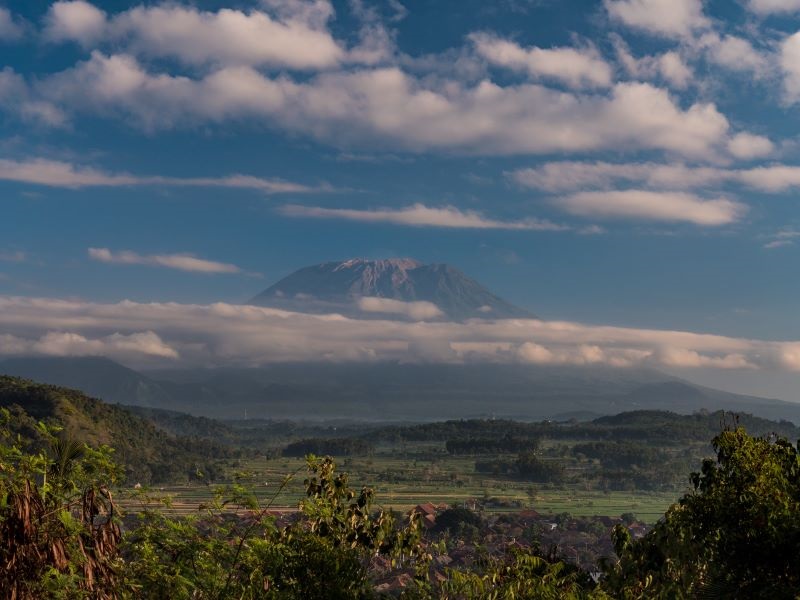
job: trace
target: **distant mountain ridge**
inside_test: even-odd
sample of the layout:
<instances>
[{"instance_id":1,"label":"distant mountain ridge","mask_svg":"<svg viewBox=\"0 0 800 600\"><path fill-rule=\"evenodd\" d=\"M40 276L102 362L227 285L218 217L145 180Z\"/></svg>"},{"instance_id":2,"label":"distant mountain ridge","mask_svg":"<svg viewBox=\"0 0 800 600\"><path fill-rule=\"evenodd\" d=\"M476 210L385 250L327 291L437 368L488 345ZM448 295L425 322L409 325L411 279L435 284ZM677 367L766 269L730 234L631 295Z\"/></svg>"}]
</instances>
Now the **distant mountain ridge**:
<instances>
[{"instance_id":1,"label":"distant mountain ridge","mask_svg":"<svg viewBox=\"0 0 800 600\"><path fill-rule=\"evenodd\" d=\"M108 402L185 412L193 415L225 419L287 419L303 421L341 420L385 422L423 422L451 419L495 417L523 420L590 418L634 410L668 410L688 415L701 409L743 412L775 420L785 419L800 424L800 404L731 393L696 385L651 369L618 368L599 366L547 366L488 364L285 363L253 368L181 369L137 372L107 359L85 358L22 358L0 362L0 374L16 375L52 384L76 387ZM198 435L208 424L201 424L190 435Z\"/></svg>"},{"instance_id":2,"label":"distant mountain ridge","mask_svg":"<svg viewBox=\"0 0 800 600\"><path fill-rule=\"evenodd\" d=\"M454 267L446 264L424 264L411 258L394 258L381 260L354 259L338 262L328 262L303 268L284 278L253 298L249 304L312 313L336 312L362 318L387 318L387 314L377 309L366 311L359 307L359 298L380 298L405 302L431 302L442 312L440 319L461 320L472 318L536 318L531 312L515 306L499 297ZM394 312L391 318L403 318Z\"/></svg>"}]
</instances>

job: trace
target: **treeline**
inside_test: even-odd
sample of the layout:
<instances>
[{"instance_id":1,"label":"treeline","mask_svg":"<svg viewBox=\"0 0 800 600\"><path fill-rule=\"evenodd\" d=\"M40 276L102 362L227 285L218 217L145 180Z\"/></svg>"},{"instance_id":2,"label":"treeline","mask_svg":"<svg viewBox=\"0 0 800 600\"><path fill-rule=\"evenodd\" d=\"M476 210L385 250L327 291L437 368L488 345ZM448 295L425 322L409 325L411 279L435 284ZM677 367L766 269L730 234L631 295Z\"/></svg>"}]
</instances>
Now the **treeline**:
<instances>
[{"instance_id":1,"label":"treeline","mask_svg":"<svg viewBox=\"0 0 800 600\"><path fill-rule=\"evenodd\" d=\"M500 459L476 461L474 470L479 473L486 473L494 475L500 475L536 483L560 483L564 481L565 475L565 468L560 462L552 460L544 460L533 451L519 452L518 458L512 460Z\"/></svg>"},{"instance_id":2,"label":"treeline","mask_svg":"<svg viewBox=\"0 0 800 600\"><path fill-rule=\"evenodd\" d=\"M759 436L773 434L790 439L800 438L800 428L787 421L773 421L746 414L735 414L723 411L701 412L690 415L682 415L667 411L644 410L621 413L617 415L601 417L589 422L561 422L545 421L528 423L504 419L469 419L401 426L386 426L369 432L370 439L394 443L407 442L499 438L507 435L519 439L563 439L645 442L676 446L692 442L706 442L717 434L722 427L739 425Z\"/></svg>"},{"instance_id":3,"label":"treeline","mask_svg":"<svg viewBox=\"0 0 800 600\"><path fill-rule=\"evenodd\" d=\"M473 437L458 439L448 439L445 445L447 452L454 455L470 455L516 453L527 450L534 451L539 448L539 440L535 438L521 438L515 437L510 434L507 434L501 437Z\"/></svg>"},{"instance_id":4,"label":"treeline","mask_svg":"<svg viewBox=\"0 0 800 600\"><path fill-rule=\"evenodd\" d=\"M605 468L614 469L629 469L635 467L646 469L662 466L670 457L663 451L658 448L644 444L632 442L612 442L600 441L576 444L571 451L575 455L599 460Z\"/></svg>"},{"instance_id":5,"label":"treeline","mask_svg":"<svg viewBox=\"0 0 800 600\"><path fill-rule=\"evenodd\" d=\"M289 443L282 452L283 457L304 457L308 455L324 456L328 455L337 457L342 456L360 456L369 455L374 452L374 445L365 440L356 438L311 438Z\"/></svg>"}]
</instances>

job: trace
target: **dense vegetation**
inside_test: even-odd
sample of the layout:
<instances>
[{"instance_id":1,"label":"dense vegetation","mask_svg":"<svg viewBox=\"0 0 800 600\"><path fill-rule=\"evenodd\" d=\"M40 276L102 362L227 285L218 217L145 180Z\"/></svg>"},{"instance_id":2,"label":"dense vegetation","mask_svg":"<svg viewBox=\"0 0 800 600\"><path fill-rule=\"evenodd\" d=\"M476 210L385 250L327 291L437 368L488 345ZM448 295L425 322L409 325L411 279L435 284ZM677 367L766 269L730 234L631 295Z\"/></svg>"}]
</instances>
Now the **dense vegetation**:
<instances>
[{"instance_id":1,"label":"dense vegetation","mask_svg":"<svg viewBox=\"0 0 800 600\"><path fill-rule=\"evenodd\" d=\"M431 565L444 546L423 532L420 515L414 512L406 519L375 508L372 489L351 490L347 475L336 471L333 460L309 458L300 518L284 524L241 483L217 488L213 502L191 518L172 518L157 510L144 509L126 533L122 534L110 489L121 475L108 447L91 448L40 422L35 425L44 443L40 450L28 450L12 432L18 415L4 408L0 414L0 566L0 594L9 598L193 598L197 599L316 598L371 598L381 595L371 578L372 563L380 558L409 577L409 584L394 596L418 599L732 597L794 598L800 590L800 455L796 446L779 437L753 438L740 427L726 429L712 440L717 459L707 460L692 478L694 490L682 498L647 536L634 541L623 524L613 531L618 558L602 566L603 575L597 582L579 568L536 548L512 550L503 556L489 556L469 569L444 569L444 576L432 577ZM466 509L443 512L439 530L450 536L475 526L475 516Z\"/></svg>"},{"instance_id":2,"label":"dense vegetation","mask_svg":"<svg viewBox=\"0 0 800 600\"><path fill-rule=\"evenodd\" d=\"M93 447L105 445L113 447L115 460L125 468L125 478L132 483L155 483L198 478L206 480L218 473L218 460L239 454L229 446L213 439L172 435L157 427L149 421L121 407L90 398L80 392L60 387L40 384L17 378L0 376L0 406L8 409L14 417L10 423L13 433L18 434L31 448L39 448L46 444L37 425L39 421L52 425L58 425L69 438L80 440Z\"/></svg>"},{"instance_id":3,"label":"dense vegetation","mask_svg":"<svg viewBox=\"0 0 800 600\"><path fill-rule=\"evenodd\" d=\"M294 457L301 457L309 454L320 455L351 456L358 455L366 455L374 452L374 445L365 440L356 438L309 438L290 443L283 451L283 456Z\"/></svg>"},{"instance_id":4,"label":"dense vegetation","mask_svg":"<svg viewBox=\"0 0 800 600\"><path fill-rule=\"evenodd\" d=\"M188 515L169 511L169 499L131 488L132 477L171 463L169 475L181 480L220 453L234 459L232 448L221 445L220 436L234 441L242 429L253 440L259 427L240 428L162 413L160 427L117 406L109 406L72 391L10 378L0 380L0 474L0 596L22 600L45 598L183 598L206 599L403 597L420 599L738 597L793 598L800 594L800 453L777 429L797 434L794 425L712 414L635 413L583 423L520 423L483 420L372 429L368 438L354 429L297 428L296 451L327 448L343 454L359 452L391 437L401 449L407 437L421 437L421 452L437 451L454 459L493 469L507 479L563 485L581 464L583 485L654 485L658 478L694 460L679 444L641 436L646 431L682 430L682 438L713 453L689 479L690 488L649 532L643 533L633 514L625 514L611 535L615 555L590 552L591 562L561 556L551 544L559 532L603 537L612 544L604 521L561 514L525 522L507 512L500 520L532 544L506 544L479 552L487 529L486 516L465 505L440 510L433 525L415 511L398 513L376 507L373 488L351 486L348 474L338 472L332 459L309 458L298 513L290 516L274 510L274 502L291 484L291 476L265 497L251 473L226 471L225 484L209 488L210 498ZM467 542L478 551L471 562L446 566ZM120 514L118 487L127 478L128 482L127 515ZM715 422L717 427L711 443L695 440ZM381 582L390 576L404 584L399 588ZM741 423L752 424L760 435L750 436Z\"/></svg>"}]
</instances>

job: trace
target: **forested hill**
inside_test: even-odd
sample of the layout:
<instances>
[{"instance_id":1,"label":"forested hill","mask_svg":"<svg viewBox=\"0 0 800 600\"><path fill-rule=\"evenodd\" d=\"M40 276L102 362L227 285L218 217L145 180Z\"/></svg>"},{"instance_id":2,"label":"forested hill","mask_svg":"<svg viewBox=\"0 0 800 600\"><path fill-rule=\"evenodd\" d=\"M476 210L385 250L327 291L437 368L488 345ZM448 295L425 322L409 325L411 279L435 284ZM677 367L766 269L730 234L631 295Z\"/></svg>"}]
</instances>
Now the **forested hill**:
<instances>
[{"instance_id":1,"label":"forested hill","mask_svg":"<svg viewBox=\"0 0 800 600\"><path fill-rule=\"evenodd\" d=\"M14 377L0 376L0 406L10 409L13 415L12 424L14 431L32 442L37 442L36 422L41 421L63 427L62 435L96 447L104 443L114 448L116 460L125 466L129 482L159 482L184 480L202 472L206 477L213 475L215 460L232 454L228 446L197 437L173 435L157 427L149 421L120 406L108 404L71 389L38 383Z\"/></svg>"},{"instance_id":2,"label":"forested hill","mask_svg":"<svg viewBox=\"0 0 800 600\"><path fill-rule=\"evenodd\" d=\"M520 437L623 440L657 442L672 444L708 441L727 426L742 425L754 436L767 436L773 434L793 441L800 439L800 428L788 421L773 421L748 414L722 411L701 411L688 416L666 411L643 410L626 412L611 416L604 416L588 422L557 422L551 421L527 422L499 419L480 419L458 420L412 425L378 427L367 435L374 441L401 441L465 440L478 436L489 437L501 437L505 435Z\"/></svg>"}]
</instances>

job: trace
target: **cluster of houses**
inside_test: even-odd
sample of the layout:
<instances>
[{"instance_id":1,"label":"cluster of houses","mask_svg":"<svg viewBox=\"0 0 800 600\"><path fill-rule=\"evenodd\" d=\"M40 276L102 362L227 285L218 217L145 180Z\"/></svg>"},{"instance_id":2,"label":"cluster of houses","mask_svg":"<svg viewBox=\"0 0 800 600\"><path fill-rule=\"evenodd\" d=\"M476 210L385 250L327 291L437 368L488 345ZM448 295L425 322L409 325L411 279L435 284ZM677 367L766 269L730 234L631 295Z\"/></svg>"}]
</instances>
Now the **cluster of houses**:
<instances>
[{"instance_id":1,"label":"cluster of houses","mask_svg":"<svg viewBox=\"0 0 800 600\"><path fill-rule=\"evenodd\" d=\"M468 540L437 528L437 518L451 507L444 504L425 503L417 506L413 509L422 516L422 521L432 539L445 540L446 552L434 556L431 575L436 580L443 580L447 569L469 569L477 562L488 556L498 558L506 556L515 549L529 549L536 546L546 553L552 551L561 559L578 565L590 572L595 569L600 557L615 557L610 533L616 524L624 522L618 517L597 516L591 517L573 517L565 513L558 515L544 515L534 510L521 510L490 514L480 514L479 533ZM376 583L376 591L382 593L398 593L413 582L413 573L409 570L393 570L390 562L380 557L376 557L371 567ZM628 520L627 525L633 538L644 537L649 527L643 523ZM480 506L467 504L467 508L479 510Z\"/></svg>"}]
</instances>

